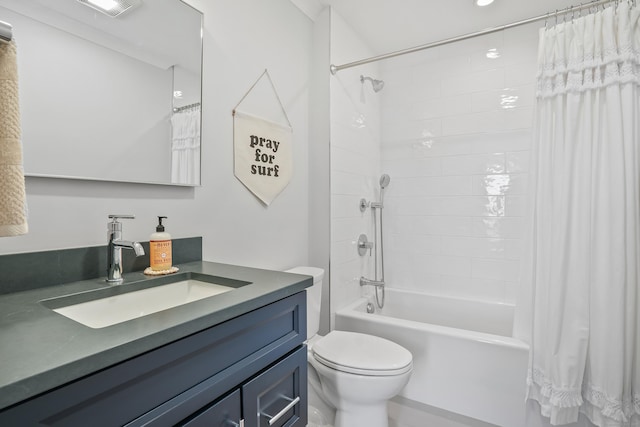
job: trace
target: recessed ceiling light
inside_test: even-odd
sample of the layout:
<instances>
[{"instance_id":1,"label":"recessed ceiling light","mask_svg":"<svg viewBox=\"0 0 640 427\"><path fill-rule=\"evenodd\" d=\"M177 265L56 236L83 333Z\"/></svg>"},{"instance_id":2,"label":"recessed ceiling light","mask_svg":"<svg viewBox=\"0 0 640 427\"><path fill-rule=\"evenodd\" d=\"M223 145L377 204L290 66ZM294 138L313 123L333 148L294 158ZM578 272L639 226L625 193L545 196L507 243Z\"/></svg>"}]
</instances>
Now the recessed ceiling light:
<instances>
[{"instance_id":1,"label":"recessed ceiling light","mask_svg":"<svg viewBox=\"0 0 640 427\"><path fill-rule=\"evenodd\" d=\"M478 6L486 6L492 3L493 3L494 0L475 0L475 4Z\"/></svg>"},{"instance_id":2,"label":"recessed ceiling light","mask_svg":"<svg viewBox=\"0 0 640 427\"><path fill-rule=\"evenodd\" d=\"M138 5L140 2L140 0L77 0L81 3L107 15L111 17L116 17Z\"/></svg>"}]
</instances>

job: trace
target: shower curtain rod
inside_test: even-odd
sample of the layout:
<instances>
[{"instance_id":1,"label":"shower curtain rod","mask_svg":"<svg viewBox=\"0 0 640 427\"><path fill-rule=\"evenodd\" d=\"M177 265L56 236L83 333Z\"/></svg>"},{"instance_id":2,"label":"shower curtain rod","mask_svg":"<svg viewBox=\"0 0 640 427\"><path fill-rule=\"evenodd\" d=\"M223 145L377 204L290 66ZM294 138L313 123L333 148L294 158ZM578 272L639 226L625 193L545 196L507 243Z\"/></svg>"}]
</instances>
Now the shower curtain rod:
<instances>
[{"instance_id":1,"label":"shower curtain rod","mask_svg":"<svg viewBox=\"0 0 640 427\"><path fill-rule=\"evenodd\" d=\"M504 30L555 17L559 15L579 12L585 9L596 7L608 3L617 2L620 0L595 0L588 3L572 6L564 9L512 23L475 32L438 41L372 57L344 64L338 66L331 64L330 69L331 74L334 75L339 71L345 69L398 56L452 43L465 40L479 36L485 35Z\"/></svg>"},{"instance_id":2,"label":"shower curtain rod","mask_svg":"<svg viewBox=\"0 0 640 427\"><path fill-rule=\"evenodd\" d=\"M197 103L190 104L180 107L173 108L173 112L176 113L184 111L190 109L194 109L201 106L201 103L199 102L195 102Z\"/></svg>"}]
</instances>

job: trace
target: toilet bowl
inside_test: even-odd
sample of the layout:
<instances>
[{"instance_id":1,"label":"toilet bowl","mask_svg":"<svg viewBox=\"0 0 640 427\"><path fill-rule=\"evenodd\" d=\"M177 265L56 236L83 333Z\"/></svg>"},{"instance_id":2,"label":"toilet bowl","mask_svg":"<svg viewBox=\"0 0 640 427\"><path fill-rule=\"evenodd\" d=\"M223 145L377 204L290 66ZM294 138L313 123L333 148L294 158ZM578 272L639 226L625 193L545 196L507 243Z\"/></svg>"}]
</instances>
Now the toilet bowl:
<instances>
[{"instance_id":1,"label":"toilet bowl","mask_svg":"<svg viewBox=\"0 0 640 427\"><path fill-rule=\"evenodd\" d=\"M310 420L309 426L333 422L336 427L388 427L387 401L399 393L409 380L412 368L412 356L410 352L396 343L379 337L359 333L333 330L325 336L318 335L323 269L310 267L297 267L286 272L314 276L314 285L307 289L307 312L309 389L310 411L319 421Z\"/></svg>"}]
</instances>

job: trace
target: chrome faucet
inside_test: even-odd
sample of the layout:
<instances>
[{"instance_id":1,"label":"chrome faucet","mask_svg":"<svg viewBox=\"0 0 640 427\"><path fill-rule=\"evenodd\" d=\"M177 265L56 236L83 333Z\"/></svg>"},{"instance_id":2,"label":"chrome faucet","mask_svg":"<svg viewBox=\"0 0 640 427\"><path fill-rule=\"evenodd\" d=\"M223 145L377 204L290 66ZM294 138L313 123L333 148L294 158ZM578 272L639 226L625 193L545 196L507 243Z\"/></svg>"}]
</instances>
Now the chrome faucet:
<instances>
[{"instance_id":1,"label":"chrome faucet","mask_svg":"<svg viewBox=\"0 0 640 427\"><path fill-rule=\"evenodd\" d=\"M137 242L122 240L122 225L117 219L134 219L135 215L112 215L108 216L112 221L107 224L108 231L107 236L108 241L107 256L107 277L106 281L113 284L117 284L122 283L123 279L122 272L122 248L128 249L132 249L135 253L137 257L145 254L144 250L141 244Z\"/></svg>"}]
</instances>

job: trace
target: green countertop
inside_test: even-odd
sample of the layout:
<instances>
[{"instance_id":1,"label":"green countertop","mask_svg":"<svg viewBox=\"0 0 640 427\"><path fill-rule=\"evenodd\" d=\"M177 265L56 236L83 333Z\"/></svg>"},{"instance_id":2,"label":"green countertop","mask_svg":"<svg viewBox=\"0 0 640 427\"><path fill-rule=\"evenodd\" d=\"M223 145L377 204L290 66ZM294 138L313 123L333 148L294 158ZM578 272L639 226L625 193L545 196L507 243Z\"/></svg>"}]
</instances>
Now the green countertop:
<instances>
[{"instance_id":1,"label":"green countertop","mask_svg":"<svg viewBox=\"0 0 640 427\"><path fill-rule=\"evenodd\" d=\"M42 303L43 300L105 288L113 288L102 278L82 281L0 296L0 410L72 381L215 325L301 291L313 284L313 279L309 276L223 264L199 261L178 265L180 274L202 274L251 283L222 294L100 329L92 329L56 313ZM165 283L170 277L147 277L141 271L125 274L125 283L114 286L120 291L136 286Z\"/></svg>"}]
</instances>

